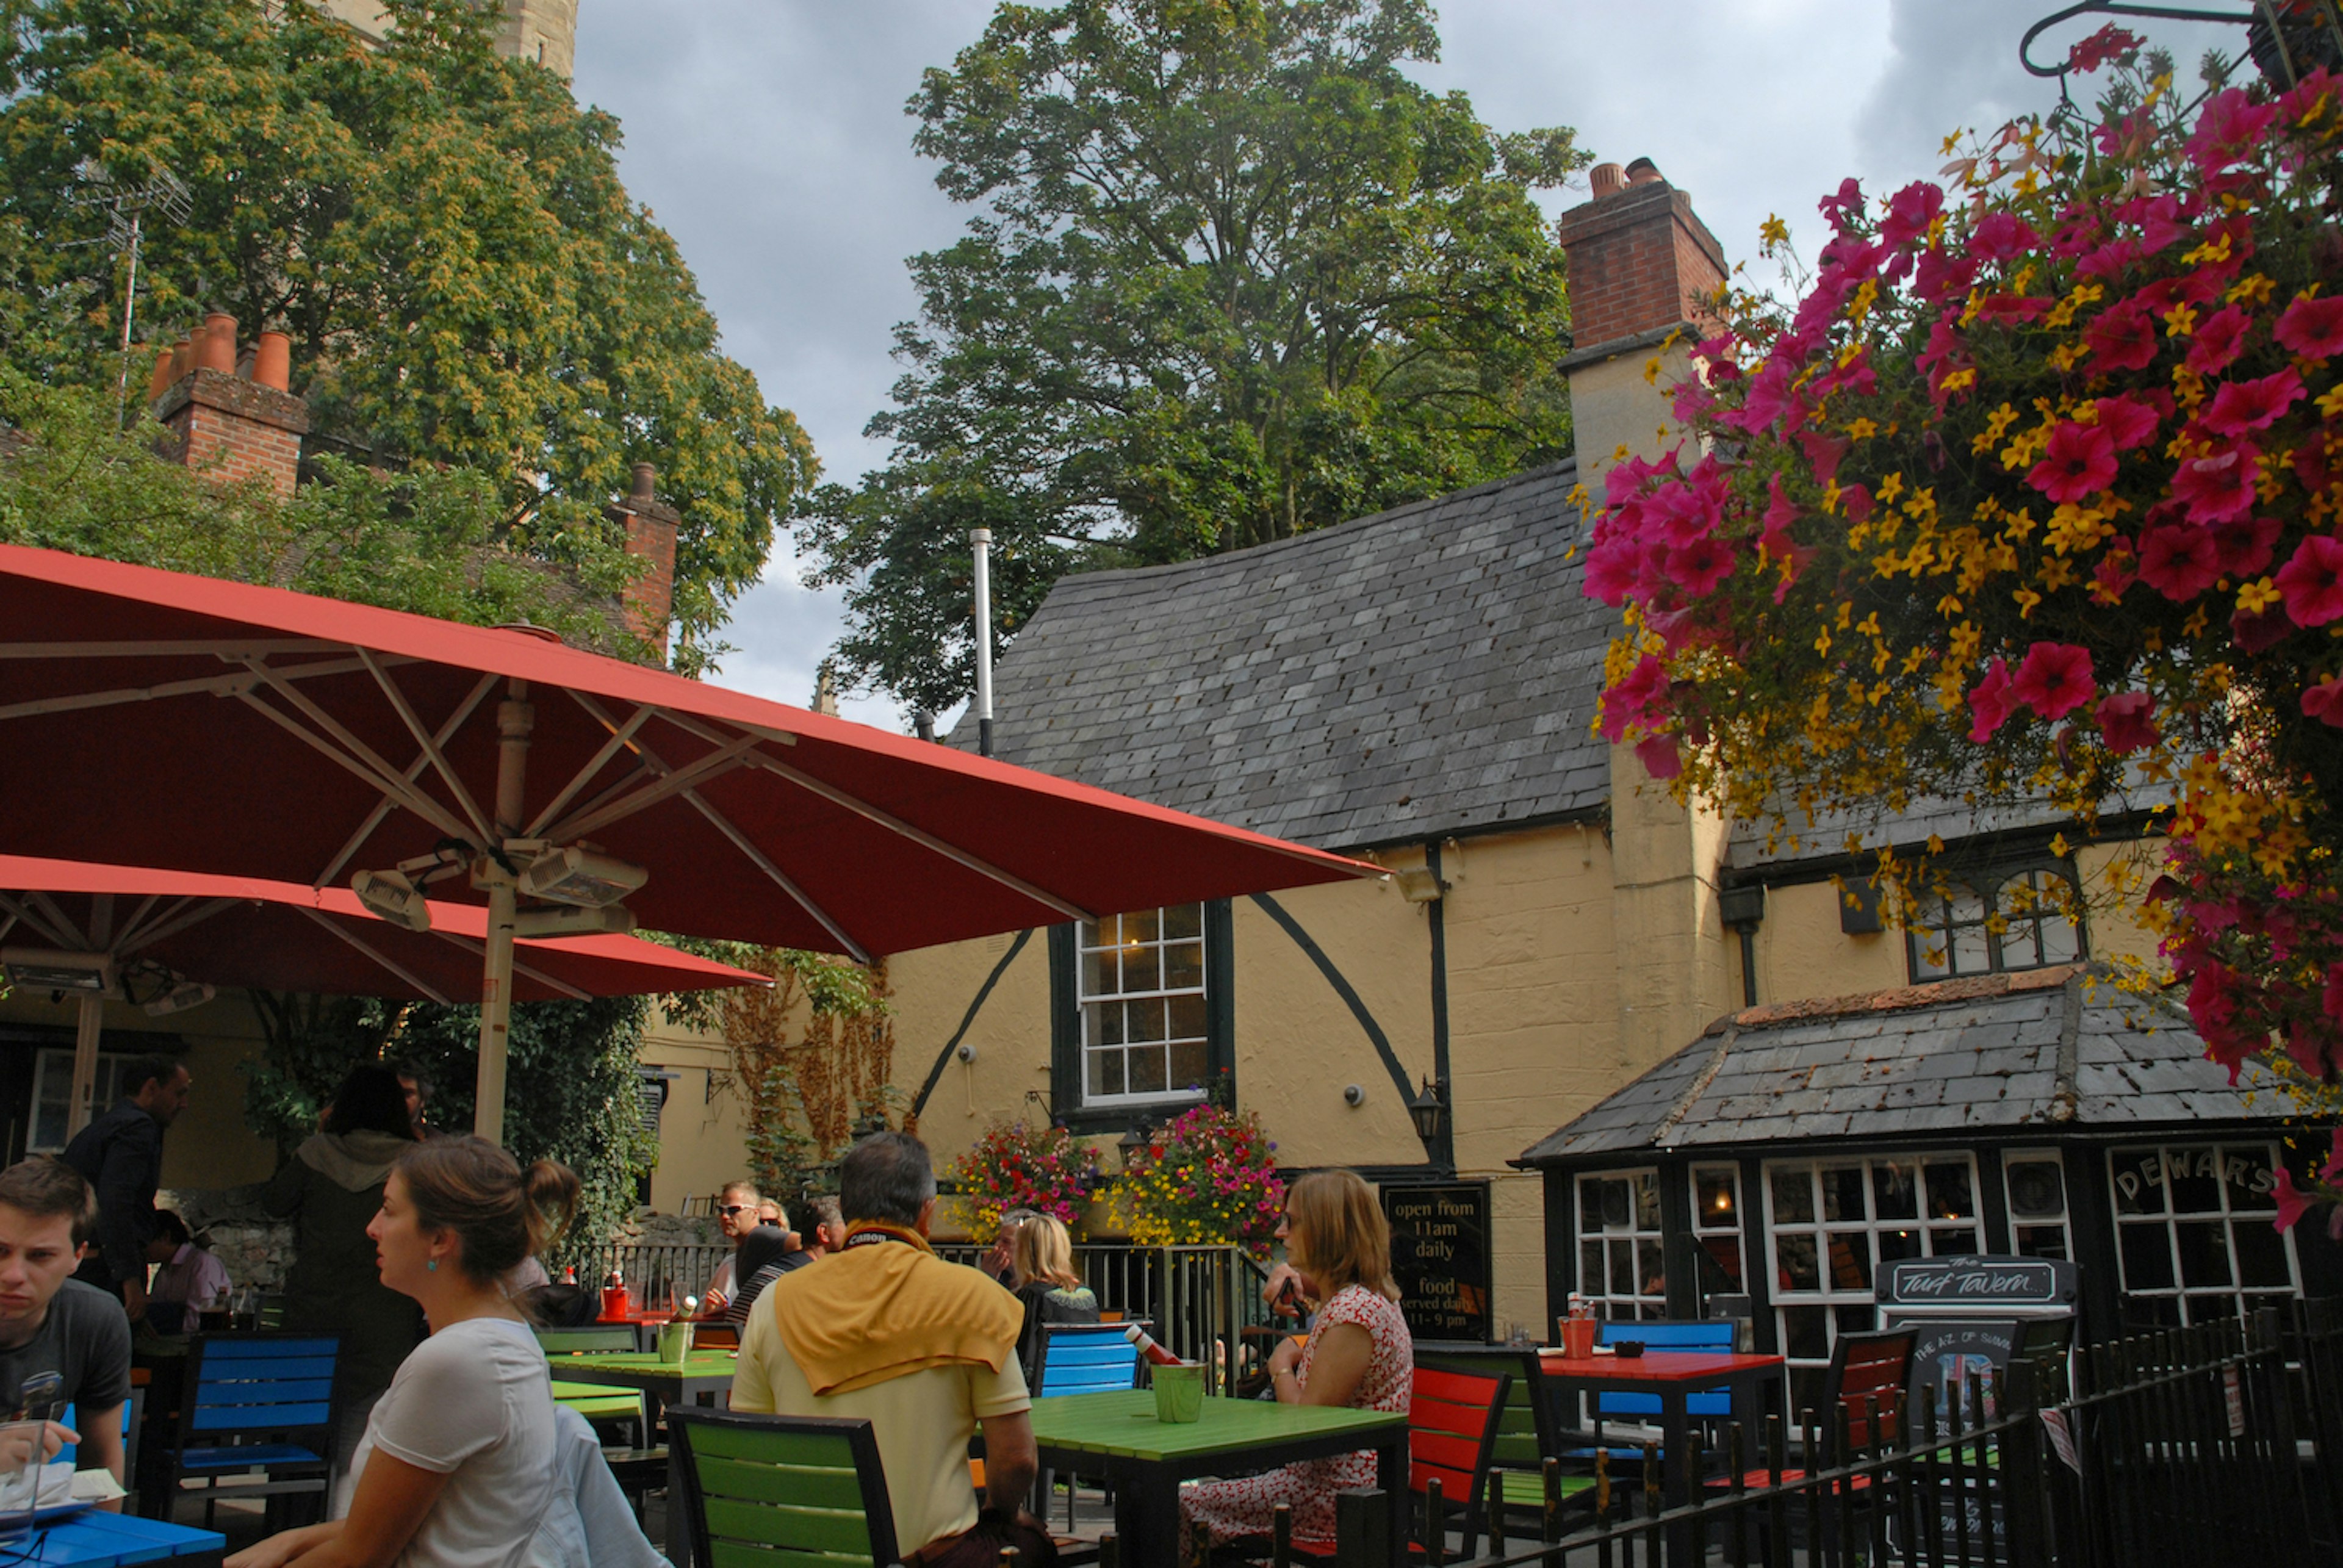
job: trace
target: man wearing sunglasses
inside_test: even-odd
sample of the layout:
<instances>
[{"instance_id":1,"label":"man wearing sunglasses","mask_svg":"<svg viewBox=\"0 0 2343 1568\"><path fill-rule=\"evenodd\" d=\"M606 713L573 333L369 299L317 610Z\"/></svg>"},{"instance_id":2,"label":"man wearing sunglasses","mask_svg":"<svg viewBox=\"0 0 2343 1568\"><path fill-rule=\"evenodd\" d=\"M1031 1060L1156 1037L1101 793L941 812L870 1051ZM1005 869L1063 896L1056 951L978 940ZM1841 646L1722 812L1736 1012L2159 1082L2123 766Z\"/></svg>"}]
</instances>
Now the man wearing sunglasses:
<instances>
[{"instance_id":1,"label":"man wearing sunglasses","mask_svg":"<svg viewBox=\"0 0 2343 1568\"><path fill-rule=\"evenodd\" d=\"M751 1182L736 1181L723 1187L716 1212L724 1237L736 1250L719 1263L703 1295L702 1315L719 1319L737 1288L737 1250L740 1241L759 1224L760 1196Z\"/></svg>"}]
</instances>

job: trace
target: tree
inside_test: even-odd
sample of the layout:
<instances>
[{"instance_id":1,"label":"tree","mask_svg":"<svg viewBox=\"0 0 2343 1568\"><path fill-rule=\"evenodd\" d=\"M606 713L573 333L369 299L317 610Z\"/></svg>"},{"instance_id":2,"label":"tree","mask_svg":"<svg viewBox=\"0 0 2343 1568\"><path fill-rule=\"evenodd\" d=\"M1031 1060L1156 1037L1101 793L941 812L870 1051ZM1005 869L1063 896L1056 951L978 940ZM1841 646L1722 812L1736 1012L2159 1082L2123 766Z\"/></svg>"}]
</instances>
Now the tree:
<instances>
[{"instance_id":1,"label":"tree","mask_svg":"<svg viewBox=\"0 0 2343 1568\"><path fill-rule=\"evenodd\" d=\"M175 173L194 197L186 224L156 223L145 233L138 315L164 337L210 307L288 332L319 427L377 457L468 467L489 477L502 529L517 546L605 527L598 511L637 459L659 464L663 495L683 512L675 577L679 668L701 668L731 599L759 576L775 523L817 471L810 446L790 414L766 406L751 375L716 350L717 329L669 236L628 197L616 174L617 120L575 106L558 77L493 54L493 11L467 0L387 0L391 29L378 50L311 6L190 0L5 0L0 61L0 357L32 377L114 386L126 276L94 194ZM141 382L151 349L128 372Z\"/></svg>"},{"instance_id":2,"label":"tree","mask_svg":"<svg viewBox=\"0 0 2343 1568\"><path fill-rule=\"evenodd\" d=\"M980 40L927 77L910 106L941 189L974 210L958 244L910 258L922 315L896 334L905 374L869 432L894 442L890 463L854 487L824 486L805 508L799 538L820 559L814 580L847 586L850 628L838 649L843 677L936 709L956 701L971 681L969 528L994 531L998 630L1013 634L1063 572L1089 566L1172 561L1263 542L1515 470L1567 451L1569 426L1558 360L1568 346L1563 256L1530 197L1585 163L1566 128L1493 136L1461 94L1433 95L1406 78L1404 66L1437 57L1438 39L1424 0L1070 0L1054 7L1003 4Z\"/></svg>"},{"instance_id":3,"label":"tree","mask_svg":"<svg viewBox=\"0 0 2343 1568\"><path fill-rule=\"evenodd\" d=\"M2227 85L2217 62L2195 100L2174 91L2169 63L2111 27L2076 46L2077 66L2120 65L2097 113L2017 122L1947 166L1953 191L1918 181L1874 208L1851 180L1821 206L1835 232L1792 307L1728 289L1728 330L1698 346L1705 374L1677 389L1677 410L1712 446L1614 467L1587 564L1588 591L1628 611L1628 633L1613 647L1602 723L1661 776L1794 836L1830 813L1864 824L1928 796L1984 806L2048 800L2090 831L2112 808L2143 809L2164 833L2164 871L2140 895L2211 1055L2236 1070L2253 1055L2331 1113L2343 1053L2343 901L2333 875L2343 836L2343 317L2333 216L2343 193L2343 92L2323 70L2279 91ZM2343 1199L2343 1132L2315 1192ZM2293 1224L2312 1199L2286 1178L2281 1223ZM1881 856L1882 873L1908 886L1929 870Z\"/></svg>"},{"instance_id":4,"label":"tree","mask_svg":"<svg viewBox=\"0 0 2343 1568\"><path fill-rule=\"evenodd\" d=\"M505 1146L525 1165L539 1157L560 1161L578 1173L583 1191L572 1235L580 1246L611 1240L636 1204L637 1182L657 1161L658 1141L643 1121L637 1062L648 1011L643 998L519 1003L512 1009ZM252 998L266 1033L268 1050L246 1069L246 1121L287 1154L316 1130L319 1112L351 1066L375 1060L418 1069L432 1083L431 1121L443 1128L462 1129L470 1123L478 1061L478 1007L395 1003L369 999L329 999L257 992Z\"/></svg>"}]
</instances>

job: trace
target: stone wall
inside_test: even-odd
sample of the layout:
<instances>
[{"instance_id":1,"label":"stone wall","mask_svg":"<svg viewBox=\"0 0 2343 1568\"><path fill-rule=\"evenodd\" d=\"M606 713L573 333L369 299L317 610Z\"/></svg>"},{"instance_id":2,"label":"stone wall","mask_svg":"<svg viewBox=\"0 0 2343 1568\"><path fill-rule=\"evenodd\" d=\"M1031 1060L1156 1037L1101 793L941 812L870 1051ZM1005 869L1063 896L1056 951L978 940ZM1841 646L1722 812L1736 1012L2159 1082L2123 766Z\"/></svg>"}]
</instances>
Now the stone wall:
<instances>
[{"instance_id":1,"label":"stone wall","mask_svg":"<svg viewBox=\"0 0 2343 1568\"><path fill-rule=\"evenodd\" d=\"M226 1269L233 1284L240 1288L249 1284L267 1292L282 1292L294 1253L294 1225L267 1216L257 1205L258 1185L222 1190L173 1190L157 1193L158 1205L176 1210Z\"/></svg>"}]
</instances>

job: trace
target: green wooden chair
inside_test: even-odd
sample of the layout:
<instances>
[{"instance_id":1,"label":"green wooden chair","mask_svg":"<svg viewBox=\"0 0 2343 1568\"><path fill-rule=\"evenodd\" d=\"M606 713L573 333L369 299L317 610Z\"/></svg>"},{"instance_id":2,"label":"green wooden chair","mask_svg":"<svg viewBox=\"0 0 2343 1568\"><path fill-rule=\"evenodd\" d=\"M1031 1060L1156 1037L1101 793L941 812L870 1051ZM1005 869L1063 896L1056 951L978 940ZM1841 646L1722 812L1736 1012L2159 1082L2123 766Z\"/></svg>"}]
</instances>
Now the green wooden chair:
<instances>
[{"instance_id":1,"label":"green wooden chair","mask_svg":"<svg viewBox=\"0 0 2343 1568\"><path fill-rule=\"evenodd\" d=\"M669 1437L679 1454L694 1560L707 1568L891 1568L899 1556L890 1499L871 1424L868 1420L786 1417L699 1408L676 1408L669 1413Z\"/></svg>"}]
</instances>

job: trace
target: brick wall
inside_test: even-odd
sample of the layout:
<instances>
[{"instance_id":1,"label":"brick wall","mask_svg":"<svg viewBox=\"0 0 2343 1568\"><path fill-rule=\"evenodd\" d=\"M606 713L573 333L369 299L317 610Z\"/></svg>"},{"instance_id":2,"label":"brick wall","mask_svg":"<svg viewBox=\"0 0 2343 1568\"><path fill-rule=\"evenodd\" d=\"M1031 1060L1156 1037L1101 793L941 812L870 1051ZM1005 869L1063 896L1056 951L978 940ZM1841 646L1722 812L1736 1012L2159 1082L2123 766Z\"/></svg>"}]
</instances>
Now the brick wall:
<instances>
[{"instance_id":1,"label":"brick wall","mask_svg":"<svg viewBox=\"0 0 2343 1568\"><path fill-rule=\"evenodd\" d=\"M622 602L628 628L665 653L671 614L676 544L679 520L670 514L665 518L632 510L628 512L625 552L648 562L643 574L623 590Z\"/></svg>"},{"instance_id":2,"label":"brick wall","mask_svg":"<svg viewBox=\"0 0 2343 1568\"><path fill-rule=\"evenodd\" d=\"M1583 352L1685 321L1710 329L1715 318L1698 300L1716 288L1727 272L1722 247L1693 212L1688 195L1654 177L1598 197L1561 216L1558 235L1568 254L1570 295L1576 351Z\"/></svg>"}]
</instances>

